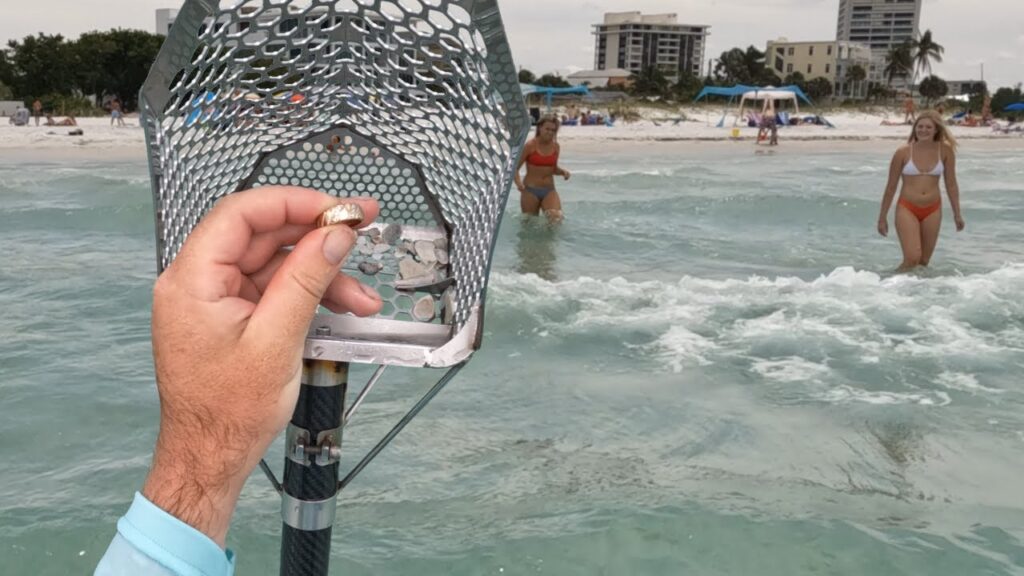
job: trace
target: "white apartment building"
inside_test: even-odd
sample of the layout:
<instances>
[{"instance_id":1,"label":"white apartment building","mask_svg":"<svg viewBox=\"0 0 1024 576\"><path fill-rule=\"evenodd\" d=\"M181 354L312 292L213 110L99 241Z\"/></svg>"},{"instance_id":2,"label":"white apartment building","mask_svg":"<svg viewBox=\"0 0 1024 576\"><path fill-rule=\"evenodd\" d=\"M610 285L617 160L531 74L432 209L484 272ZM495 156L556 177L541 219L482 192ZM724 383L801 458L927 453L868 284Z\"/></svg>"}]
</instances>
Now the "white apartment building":
<instances>
[{"instance_id":1,"label":"white apartment building","mask_svg":"<svg viewBox=\"0 0 1024 576\"><path fill-rule=\"evenodd\" d=\"M869 71L869 81L884 82L884 70L886 66L886 56L890 49L906 41L918 38L920 34L919 25L923 0L840 0L839 5L837 29L837 40L867 44L872 50L872 63Z\"/></svg>"},{"instance_id":2,"label":"white apartment building","mask_svg":"<svg viewBox=\"0 0 1024 576\"><path fill-rule=\"evenodd\" d=\"M682 72L688 72L701 77L706 43L710 25L679 24L676 13L644 15L639 12L605 13L603 23L594 25L595 45L595 70L624 69L636 74L649 66L657 66L673 81L677 80Z\"/></svg>"},{"instance_id":3,"label":"white apartment building","mask_svg":"<svg viewBox=\"0 0 1024 576\"><path fill-rule=\"evenodd\" d=\"M178 14L178 9L156 9L156 24L155 33L166 36L169 32Z\"/></svg>"}]
</instances>

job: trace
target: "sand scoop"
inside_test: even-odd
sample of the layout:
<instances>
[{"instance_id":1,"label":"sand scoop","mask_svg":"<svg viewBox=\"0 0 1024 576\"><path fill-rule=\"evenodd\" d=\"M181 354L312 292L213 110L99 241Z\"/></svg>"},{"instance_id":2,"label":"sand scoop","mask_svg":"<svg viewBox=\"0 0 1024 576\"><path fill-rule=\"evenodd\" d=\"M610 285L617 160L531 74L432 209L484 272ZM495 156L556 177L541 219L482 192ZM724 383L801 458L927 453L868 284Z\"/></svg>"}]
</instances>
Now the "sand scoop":
<instances>
[{"instance_id":1,"label":"sand scoop","mask_svg":"<svg viewBox=\"0 0 1024 576\"><path fill-rule=\"evenodd\" d=\"M485 290L496 233L529 124L496 0L186 0L143 88L141 97L154 196L159 270L169 265L193 228L218 199L237 191L268 185L294 185L320 190L340 197L369 195L380 201L381 213L375 224L362 232L344 271L377 289L385 300L382 312L374 318L319 313L308 334L300 401L286 434L284 482L278 482L266 464L260 464L282 496L282 575L326 575L338 493L418 414L480 346ZM341 478L340 469L342 431L347 420L389 365L446 369L441 377L380 442ZM379 366L371 379L346 409L348 366L350 362Z\"/></svg>"}]
</instances>

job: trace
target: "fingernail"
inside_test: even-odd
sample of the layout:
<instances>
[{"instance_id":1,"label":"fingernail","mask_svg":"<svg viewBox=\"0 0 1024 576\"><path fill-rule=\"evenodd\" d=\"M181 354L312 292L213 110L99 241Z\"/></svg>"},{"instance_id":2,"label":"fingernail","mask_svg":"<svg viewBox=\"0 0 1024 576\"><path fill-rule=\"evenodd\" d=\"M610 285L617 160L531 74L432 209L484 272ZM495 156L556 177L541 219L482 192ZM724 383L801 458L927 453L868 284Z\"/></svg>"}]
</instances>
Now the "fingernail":
<instances>
[{"instance_id":1,"label":"fingernail","mask_svg":"<svg viewBox=\"0 0 1024 576\"><path fill-rule=\"evenodd\" d=\"M340 264L347 255L351 247L354 243L354 238L355 232L347 226L336 226L326 237L323 243L322 251L325 258L328 262L334 265Z\"/></svg>"},{"instance_id":2,"label":"fingernail","mask_svg":"<svg viewBox=\"0 0 1024 576\"><path fill-rule=\"evenodd\" d=\"M360 283L359 286L364 293L371 298L376 301L380 301L381 297L379 293L373 288L367 285Z\"/></svg>"}]
</instances>

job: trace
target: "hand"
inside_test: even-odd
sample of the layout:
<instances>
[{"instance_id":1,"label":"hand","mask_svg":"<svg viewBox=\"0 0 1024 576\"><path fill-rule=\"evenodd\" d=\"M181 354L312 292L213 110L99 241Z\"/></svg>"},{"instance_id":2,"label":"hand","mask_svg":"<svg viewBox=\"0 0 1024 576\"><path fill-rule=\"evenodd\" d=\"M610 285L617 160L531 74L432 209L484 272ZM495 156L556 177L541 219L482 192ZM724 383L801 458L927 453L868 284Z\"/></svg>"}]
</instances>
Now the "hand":
<instances>
[{"instance_id":1,"label":"hand","mask_svg":"<svg viewBox=\"0 0 1024 576\"><path fill-rule=\"evenodd\" d=\"M230 519L243 484L269 446L291 418L298 397L304 339L319 303L332 310L364 316L376 313L383 306L379 295L350 277L339 274L340 265L355 243L357 234L348 226L314 227L317 216L340 200L313 190L289 187L266 187L230 195L219 202L191 233L179 254L154 285L152 337L161 416L159 436L143 494L156 505L224 545ZM378 215L378 205L373 199L358 199L367 224Z\"/></svg>"},{"instance_id":2,"label":"hand","mask_svg":"<svg viewBox=\"0 0 1024 576\"><path fill-rule=\"evenodd\" d=\"M520 183L516 183L516 186L518 190L522 193L526 193L528 191L527 190L524 184Z\"/></svg>"},{"instance_id":3,"label":"hand","mask_svg":"<svg viewBox=\"0 0 1024 576\"><path fill-rule=\"evenodd\" d=\"M564 180L568 181L570 179L571 175L571 174L568 170L562 169L562 175L564 179Z\"/></svg>"},{"instance_id":4,"label":"hand","mask_svg":"<svg viewBox=\"0 0 1024 576\"><path fill-rule=\"evenodd\" d=\"M877 229L879 234L884 237L887 237L888 233L888 224L886 218L880 218L877 224Z\"/></svg>"},{"instance_id":5,"label":"hand","mask_svg":"<svg viewBox=\"0 0 1024 576\"><path fill-rule=\"evenodd\" d=\"M961 215L957 214L954 217L957 232L963 231L965 228L965 222Z\"/></svg>"}]
</instances>

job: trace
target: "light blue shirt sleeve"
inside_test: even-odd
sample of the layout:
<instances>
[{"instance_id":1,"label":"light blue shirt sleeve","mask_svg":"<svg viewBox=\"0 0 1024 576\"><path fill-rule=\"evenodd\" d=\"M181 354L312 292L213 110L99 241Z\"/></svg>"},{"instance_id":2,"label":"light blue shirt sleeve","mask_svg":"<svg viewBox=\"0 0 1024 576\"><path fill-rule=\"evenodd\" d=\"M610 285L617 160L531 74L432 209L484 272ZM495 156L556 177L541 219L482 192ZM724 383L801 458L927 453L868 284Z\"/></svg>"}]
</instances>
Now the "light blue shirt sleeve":
<instances>
[{"instance_id":1,"label":"light blue shirt sleeve","mask_svg":"<svg viewBox=\"0 0 1024 576\"><path fill-rule=\"evenodd\" d=\"M234 553L230 550L223 550L208 537L155 505L137 492L130 509L117 523L117 533L97 567L94 576L233 576L235 564Z\"/></svg>"}]
</instances>

